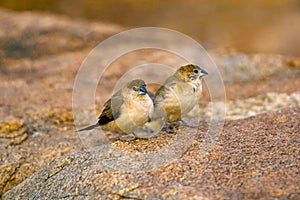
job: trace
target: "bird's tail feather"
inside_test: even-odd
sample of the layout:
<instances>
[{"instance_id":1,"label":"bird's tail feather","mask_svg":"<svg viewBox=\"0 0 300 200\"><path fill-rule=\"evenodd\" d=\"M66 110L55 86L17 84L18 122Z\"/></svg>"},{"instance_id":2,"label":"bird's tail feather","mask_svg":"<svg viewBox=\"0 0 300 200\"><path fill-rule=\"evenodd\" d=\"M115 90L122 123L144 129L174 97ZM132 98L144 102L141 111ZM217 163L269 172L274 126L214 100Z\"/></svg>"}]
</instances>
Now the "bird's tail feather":
<instances>
[{"instance_id":1,"label":"bird's tail feather","mask_svg":"<svg viewBox=\"0 0 300 200\"><path fill-rule=\"evenodd\" d=\"M79 130L78 131L78 132L91 130L99 126L99 125L97 122L96 124L83 128Z\"/></svg>"}]
</instances>

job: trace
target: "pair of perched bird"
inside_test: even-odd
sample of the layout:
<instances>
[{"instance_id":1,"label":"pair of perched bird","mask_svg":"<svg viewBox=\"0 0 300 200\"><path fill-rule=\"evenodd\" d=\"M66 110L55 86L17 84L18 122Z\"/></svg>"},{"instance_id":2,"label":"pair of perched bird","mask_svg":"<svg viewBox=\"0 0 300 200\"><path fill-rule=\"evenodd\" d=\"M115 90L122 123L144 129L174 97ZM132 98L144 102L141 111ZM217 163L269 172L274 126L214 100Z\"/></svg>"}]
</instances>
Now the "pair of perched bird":
<instances>
[{"instance_id":1,"label":"pair of perched bird","mask_svg":"<svg viewBox=\"0 0 300 200\"><path fill-rule=\"evenodd\" d=\"M123 88L118 91L105 103L97 124L80 130L89 130L100 125L103 130L107 130L121 135L122 136L132 134L143 126L161 119L166 123L165 128L169 131L168 126L181 121L184 116L192 110L199 100L202 92L202 78L208 74L205 70L196 65L191 64L181 67L171 76L164 83L157 91L155 95L149 94L146 88L146 83L141 79L133 80L126 84Z\"/></svg>"}]
</instances>

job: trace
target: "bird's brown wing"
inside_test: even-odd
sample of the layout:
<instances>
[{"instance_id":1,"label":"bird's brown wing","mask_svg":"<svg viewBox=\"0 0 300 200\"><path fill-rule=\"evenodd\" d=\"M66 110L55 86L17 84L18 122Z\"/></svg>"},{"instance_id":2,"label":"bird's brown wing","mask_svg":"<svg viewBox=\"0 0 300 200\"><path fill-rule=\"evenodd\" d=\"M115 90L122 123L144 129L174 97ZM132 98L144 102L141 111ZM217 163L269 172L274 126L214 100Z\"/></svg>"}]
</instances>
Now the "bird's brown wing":
<instances>
[{"instance_id":1,"label":"bird's brown wing","mask_svg":"<svg viewBox=\"0 0 300 200\"><path fill-rule=\"evenodd\" d=\"M171 78L169 78L165 83L165 84L160 87L157 91L154 98L153 103L154 101L154 105L160 104L162 101L166 101L169 97L169 93L171 92L171 88L172 90L176 85L177 84L173 82Z\"/></svg>"},{"instance_id":2,"label":"bird's brown wing","mask_svg":"<svg viewBox=\"0 0 300 200\"><path fill-rule=\"evenodd\" d=\"M99 122L98 120L99 125L104 125L116 119L120 116L120 110L122 105L124 101L122 97L121 93L120 91L113 95L111 99L110 99L104 104L104 108L100 116L99 117Z\"/></svg>"}]
</instances>

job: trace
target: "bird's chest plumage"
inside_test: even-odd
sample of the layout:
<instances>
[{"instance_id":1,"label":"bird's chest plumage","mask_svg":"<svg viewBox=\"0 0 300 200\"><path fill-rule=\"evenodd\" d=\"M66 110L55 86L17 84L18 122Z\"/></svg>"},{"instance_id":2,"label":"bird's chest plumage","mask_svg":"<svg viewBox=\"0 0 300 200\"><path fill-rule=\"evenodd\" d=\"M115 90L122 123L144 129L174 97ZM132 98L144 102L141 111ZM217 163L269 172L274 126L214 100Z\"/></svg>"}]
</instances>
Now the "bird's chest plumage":
<instances>
[{"instance_id":1,"label":"bird's chest plumage","mask_svg":"<svg viewBox=\"0 0 300 200\"><path fill-rule=\"evenodd\" d=\"M133 132L139 127L145 124L149 119L153 111L153 103L149 96L148 95L139 99L128 101L130 102L125 102L121 107L121 113L122 113L116 121L118 125L123 131L124 132L128 133Z\"/></svg>"},{"instance_id":2,"label":"bird's chest plumage","mask_svg":"<svg viewBox=\"0 0 300 200\"><path fill-rule=\"evenodd\" d=\"M185 115L193 109L194 107L198 102L201 95L201 84L192 84L192 85L185 82L177 82L174 84L170 84L165 91L164 98L158 98L157 100L158 104L158 108L164 110L161 112L165 112L166 116L168 117L165 119L169 122L179 121Z\"/></svg>"},{"instance_id":3,"label":"bird's chest plumage","mask_svg":"<svg viewBox=\"0 0 300 200\"><path fill-rule=\"evenodd\" d=\"M136 101L134 100L130 102L130 103L126 105L126 108L130 118L134 121L139 125L142 125L148 121L151 114L152 114L153 110L153 103L149 96L147 95L141 99Z\"/></svg>"},{"instance_id":4,"label":"bird's chest plumage","mask_svg":"<svg viewBox=\"0 0 300 200\"><path fill-rule=\"evenodd\" d=\"M182 84L177 84L175 88L173 90L179 102L181 109L181 113L184 114L185 114L191 110L198 102L201 95L201 92L200 85L197 85L193 84L193 85L186 83L180 83Z\"/></svg>"}]
</instances>

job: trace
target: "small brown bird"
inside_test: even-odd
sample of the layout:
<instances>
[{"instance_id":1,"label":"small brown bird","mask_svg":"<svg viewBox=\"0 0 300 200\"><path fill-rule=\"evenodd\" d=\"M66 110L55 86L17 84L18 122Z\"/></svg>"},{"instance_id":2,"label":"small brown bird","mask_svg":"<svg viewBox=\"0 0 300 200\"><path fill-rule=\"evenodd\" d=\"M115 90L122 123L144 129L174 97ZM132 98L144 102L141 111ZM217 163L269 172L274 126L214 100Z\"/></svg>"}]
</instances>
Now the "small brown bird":
<instances>
[{"instance_id":1,"label":"small brown bird","mask_svg":"<svg viewBox=\"0 0 300 200\"><path fill-rule=\"evenodd\" d=\"M196 65L190 64L185 66L180 67L173 75L168 78L165 82L158 90L155 95L154 102L155 111L155 115L161 116L169 125L181 121L183 117L187 115L198 103L202 93L202 78L208 74L205 70ZM172 132L172 130L168 129L166 130Z\"/></svg>"},{"instance_id":2,"label":"small brown bird","mask_svg":"<svg viewBox=\"0 0 300 200\"><path fill-rule=\"evenodd\" d=\"M137 79L132 81L128 83L121 89L117 92L104 104L102 112L100 116L97 124L88 127L78 131L90 130L100 125L103 130L107 130L116 133L121 134L119 139L124 140L130 140L135 139L134 132L139 129L147 122L148 122L153 111L153 102L149 96L147 91L145 81Z\"/></svg>"}]
</instances>

